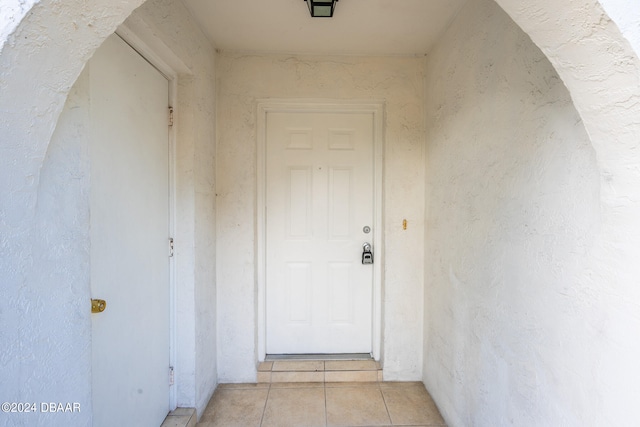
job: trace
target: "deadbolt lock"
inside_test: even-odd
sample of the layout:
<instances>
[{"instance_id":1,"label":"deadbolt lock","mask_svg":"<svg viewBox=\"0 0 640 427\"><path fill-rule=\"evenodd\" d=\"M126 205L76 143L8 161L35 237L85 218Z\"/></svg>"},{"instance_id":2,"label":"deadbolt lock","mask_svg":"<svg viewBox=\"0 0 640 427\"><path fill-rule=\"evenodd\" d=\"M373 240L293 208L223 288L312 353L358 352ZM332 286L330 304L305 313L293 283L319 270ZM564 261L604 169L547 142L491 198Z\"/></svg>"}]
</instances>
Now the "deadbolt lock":
<instances>
[{"instance_id":1,"label":"deadbolt lock","mask_svg":"<svg viewBox=\"0 0 640 427\"><path fill-rule=\"evenodd\" d=\"M91 312L94 313L100 313L104 311L106 307L106 302L105 300L97 299L91 299Z\"/></svg>"}]
</instances>

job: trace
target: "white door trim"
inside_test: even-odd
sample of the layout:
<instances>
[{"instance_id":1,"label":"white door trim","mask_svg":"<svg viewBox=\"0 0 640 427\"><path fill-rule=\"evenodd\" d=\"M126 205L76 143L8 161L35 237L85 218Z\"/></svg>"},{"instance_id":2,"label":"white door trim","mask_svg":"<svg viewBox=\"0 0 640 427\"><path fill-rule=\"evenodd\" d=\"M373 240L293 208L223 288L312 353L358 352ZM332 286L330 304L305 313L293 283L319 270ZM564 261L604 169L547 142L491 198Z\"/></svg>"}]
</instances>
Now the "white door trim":
<instances>
[{"instance_id":1,"label":"white door trim","mask_svg":"<svg viewBox=\"0 0 640 427\"><path fill-rule=\"evenodd\" d=\"M266 209L265 201L266 191L266 121L268 112L321 112L344 113L369 113L373 114L374 130L374 208L373 239L376 244L374 251L375 257L373 279L372 336L372 355L375 360L380 360L382 355L382 267L384 260L383 222L382 218L383 208L383 144L384 100L347 100L265 99L258 101L257 120L257 149L256 252L257 308L257 361L264 361L266 357Z\"/></svg>"},{"instance_id":2,"label":"white door trim","mask_svg":"<svg viewBox=\"0 0 640 427\"><path fill-rule=\"evenodd\" d=\"M168 108L175 109L178 83L178 73L183 72L185 68L168 48L164 47L156 42L155 36L152 36L141 30L140 25L135 29L123 24L116 29L116 34L158 71L168 80L169 90ZM176 216L176 145L177 139L176 130L177 126L169 126L167 121L168 130L169 162L169 180L168 184L169 196L169 235L175 238L176 232L175 220ZM169 258L169 364L175 371L177 363L176 326L176 268L174 256ZM177 408L177 386L175 382L169 389L169 405L171 411ZM169 371L167 371L167 381L169 381Z\"/></svg>"}]
</instances>

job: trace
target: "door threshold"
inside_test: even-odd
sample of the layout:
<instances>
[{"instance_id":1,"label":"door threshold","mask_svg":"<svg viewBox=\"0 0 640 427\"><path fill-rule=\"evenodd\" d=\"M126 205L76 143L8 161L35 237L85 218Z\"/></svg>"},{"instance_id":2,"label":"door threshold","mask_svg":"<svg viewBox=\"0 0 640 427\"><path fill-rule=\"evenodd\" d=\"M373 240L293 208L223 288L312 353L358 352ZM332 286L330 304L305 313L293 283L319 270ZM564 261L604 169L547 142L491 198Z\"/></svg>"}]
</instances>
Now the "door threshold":
<instances>
[{"instance_id":1,"label":"door threshold","mask_svg":"<svg viewBox=\"0 0 640 427\"><path fill-rule=\"evenodd\" d=\"M341 361L358 360L373 360L371 353L342 353L340 354L270 354L266 355L265 361L294 360L337 360Z\"/></svg>"},{"instance_id":2,"label":"door threshold","mask_svg":"<svg viewBox=\"0 0 640 427\"><path fill-rule=\"evenodd\" d=\"M274 355L266 361L259 363L257 367L257 383L328 383L361 382L377 383L385 380L381 364L377 362L367 353L361 354L336 354Z\"/></svg>"}]
</instances>

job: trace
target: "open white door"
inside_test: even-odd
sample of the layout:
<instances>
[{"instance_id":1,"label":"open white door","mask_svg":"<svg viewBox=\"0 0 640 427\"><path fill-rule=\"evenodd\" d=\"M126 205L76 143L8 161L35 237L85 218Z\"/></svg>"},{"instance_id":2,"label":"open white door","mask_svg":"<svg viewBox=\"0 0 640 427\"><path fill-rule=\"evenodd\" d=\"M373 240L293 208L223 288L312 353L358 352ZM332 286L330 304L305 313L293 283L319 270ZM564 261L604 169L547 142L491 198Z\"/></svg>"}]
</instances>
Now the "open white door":
<instances>
[{"instance_id":1,"label":"open white door","mask_svg":"<svg viewBox=\"0 0 640 427\"><path fill-rule=\"evenodd\" d=\"M336 353L372 353L373 264L363 264L363 244L368 243L374 247L374 118L372 113L302 112L268 112L266 118L266 348L267 354Z\"/></svg>"},{"instance_id":2,"label":"open white door","mask_svg":"<svg viewBox=\"0 0 640 427\"><path fill-rule=\"evenodd\" d=\"M91 298L106 300L106 308L103 313L92 314L92 362L93 426L159 426L169 411L169 210L168 80L116 35L111 35L89 61L91 120Z\"/></svg>"}]
</instances>

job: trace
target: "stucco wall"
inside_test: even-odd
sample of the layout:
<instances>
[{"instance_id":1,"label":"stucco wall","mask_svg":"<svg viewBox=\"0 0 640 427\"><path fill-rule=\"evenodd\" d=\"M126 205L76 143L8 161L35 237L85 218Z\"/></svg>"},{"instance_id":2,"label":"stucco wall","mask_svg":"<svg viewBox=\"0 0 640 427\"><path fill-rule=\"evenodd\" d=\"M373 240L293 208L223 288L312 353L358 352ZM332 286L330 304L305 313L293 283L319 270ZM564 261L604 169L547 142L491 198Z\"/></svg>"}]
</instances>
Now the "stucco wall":
<instances>
[{"instance_id":1,"label":"stucco wall","mask_svg":"<svg viewBox=\"0 0 640 427\"><path fill-rule=\"evenodd\" d=\"M479 425L629 425L634 418L611 410L626 393L633 393L634 387L621 387L626 381L603 366L612 344L624 337L633 339L635 327L631 322L624 330L606 320L617 305L607 296L616 283L592 281L592 272L601 269L593 249L602 231L602 209L600 203L600 166L585 130L564 85L544 55L498 6L487 0L471 0L429 56L427 63L427 213L425 240L425 382L450 426Z\"/></svg>"},{"instance_id":2,"label":"stucco wall","mask_svg":"<svg viewBox=\"0 0 640 427\"><path fill-rule=\"evenodd\" d=\"M254 381L256 358L256 292L255 261L256 136L257 100L268 98L358 99L384 99L386 108L384 170L384 226L385 254L383 300L383 351L385 378L413 380L421 378L422 342L422 300L423 173L422 148L424 139L423 58L405 57L327 57L247 54L224 52L217 56L217 124L218 134L217 171L218 299L219 381ZM409 229L402 231L402 221L406 217Z\"/></svg>"},{"instance_id":3,"label":"stucco wall","mask_svg":"<svg viewBox=\"0 0 640 427\"><path fill-rule=\"evenodd\" d=\"M90 296L89 277L90 251L89 228L89 196L90 166L87 141L89 133L89 81L87 73L83 73L70 92L62 115L65 119L56 127L43 164L36 208L36 217L33 259L34 268L28 274L28 285L21 289L20 296L22 300L36 302L19 311L17 316L7 325L11 311L2 310L3 318L0 340L5 346L2 352L2 369L6 371L2 387L3 401L52 402L51 395L63 402L78 402L82 410L79 414L49 414L40 412L33 414L1 414L0 424L9 426L54 425L91 425L91 411L91 326L88 307ZM21 344L16 346L7 338L9 325L21 319L23 323L15 329L21 333ZM71 365L65 371L51 371L60 366L57 356ZM71 270L66 262L72 260L78 267ZM41 342L50 342L52 347L43 346Z\"/></svg>"}]
</instances>

